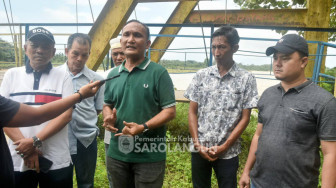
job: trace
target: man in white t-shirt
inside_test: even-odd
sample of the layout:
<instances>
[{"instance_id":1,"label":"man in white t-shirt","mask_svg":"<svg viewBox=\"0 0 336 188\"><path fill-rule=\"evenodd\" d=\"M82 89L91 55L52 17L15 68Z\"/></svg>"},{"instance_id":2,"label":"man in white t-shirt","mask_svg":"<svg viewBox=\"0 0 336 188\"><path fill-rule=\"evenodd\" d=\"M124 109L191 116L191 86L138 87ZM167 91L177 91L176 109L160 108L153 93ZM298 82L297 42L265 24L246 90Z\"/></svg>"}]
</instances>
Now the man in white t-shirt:
<instances>
[{"instance_id":1,"label":"man in white t-shirt","mask_svg":"<svg viewBox=\"0 0 336 188\"><path fill-rule=\"evenodd\" d=\"M42 188L59 187L72 187L72 176L71 159L69 151L68 133L67 124L71 119L72 109L69 109L54 119L32 127L18 128L4 128L5 132L10 139L8 143L13 161L14 167L15 183L15 187L38 187ZM50 61L56 52L54 36L49 31L41 27L29 30L24 47L28 60L24 66L10 69L7 71L2 82L0 94L5 97L31 106L37 107L50 102L67 97L73 93L73 89L71 80L69 76L64 70L57 68L53 68ZM39 155L53 162L50 169L41 167L46 164L39 159ZM38 166L45 170L39 172L34 169Z\"/></svg>"}]
</instances>

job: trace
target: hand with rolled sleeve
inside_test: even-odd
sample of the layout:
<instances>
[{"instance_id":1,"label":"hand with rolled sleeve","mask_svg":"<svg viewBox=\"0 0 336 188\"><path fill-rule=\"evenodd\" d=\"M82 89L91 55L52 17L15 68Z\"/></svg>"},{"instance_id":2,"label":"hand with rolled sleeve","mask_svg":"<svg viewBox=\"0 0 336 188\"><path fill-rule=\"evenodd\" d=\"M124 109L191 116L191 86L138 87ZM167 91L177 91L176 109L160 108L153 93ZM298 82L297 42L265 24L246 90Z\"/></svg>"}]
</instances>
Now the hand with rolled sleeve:
<instances>
[{"instance_id":1,"label":"hand with rolled sleeve","mask_svg":"<svg viewBox=\"0 0 336 188\"><path fill-rule=\"evenodd\" d=\"M128 135L134 136L140 134L144 131L144 125L139 124L132 122L128 123L130 122L123 121L123 124L126 126L122 129L122 133L115 134L115 136Z\"/></svg>"},{"instance_id":2,"label":"hand with rolled sleeve","mask_svg":"<svg viewBox=\"0 0 336 188\"><path fill-rule=\"evenodd\" d=\"M117 118L117 114L116 116L117 111L116 108L111 109L108 105L104 105L103 110L104 121L103 126L107 130L113 133L117 133L118 129L116 128L115 127L116 122Z\"/></svg>"}]
</instances>

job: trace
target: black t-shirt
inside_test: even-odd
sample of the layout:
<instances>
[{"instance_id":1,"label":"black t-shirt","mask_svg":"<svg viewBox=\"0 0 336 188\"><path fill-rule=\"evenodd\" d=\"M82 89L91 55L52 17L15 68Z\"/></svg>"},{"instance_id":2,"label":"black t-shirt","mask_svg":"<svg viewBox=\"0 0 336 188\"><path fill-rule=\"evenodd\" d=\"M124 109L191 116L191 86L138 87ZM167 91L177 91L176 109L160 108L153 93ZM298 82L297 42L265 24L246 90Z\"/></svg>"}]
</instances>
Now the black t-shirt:
<instances>
[{"instance_id":1,"label":"black t-shirt","mask_svg":"<svg viewBox=\"0 0 336 188\"><path fill-rule=\"evenodd\" d=\"M20 104L19 103L5 98L1 96L0 97L0 187L3 188L7 188L14 187L14 173L13 164L9 149L6 140L3 130L3 127L7 125L7 124L13 117L17 112L19 108Z\"/></svg>"}]
</instances>

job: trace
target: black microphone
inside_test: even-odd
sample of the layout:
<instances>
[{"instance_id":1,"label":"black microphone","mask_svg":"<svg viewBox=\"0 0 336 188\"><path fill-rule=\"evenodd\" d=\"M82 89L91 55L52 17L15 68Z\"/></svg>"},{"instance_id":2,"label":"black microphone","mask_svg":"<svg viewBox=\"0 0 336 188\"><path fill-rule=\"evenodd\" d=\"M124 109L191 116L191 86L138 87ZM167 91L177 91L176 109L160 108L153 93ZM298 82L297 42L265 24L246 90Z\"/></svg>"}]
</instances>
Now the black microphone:
<instances>
[{"instance_id":1,"label":"black microphone","mask_svg":"<svg viewBox=\"0 0 336 188\"><path fill-rule=\"evenodd\" d=\"M120 74L106 79L100 80L99 86L100 85L101 86L107 81L111 80L120 76Z\"/></svg>"}]
</instances>

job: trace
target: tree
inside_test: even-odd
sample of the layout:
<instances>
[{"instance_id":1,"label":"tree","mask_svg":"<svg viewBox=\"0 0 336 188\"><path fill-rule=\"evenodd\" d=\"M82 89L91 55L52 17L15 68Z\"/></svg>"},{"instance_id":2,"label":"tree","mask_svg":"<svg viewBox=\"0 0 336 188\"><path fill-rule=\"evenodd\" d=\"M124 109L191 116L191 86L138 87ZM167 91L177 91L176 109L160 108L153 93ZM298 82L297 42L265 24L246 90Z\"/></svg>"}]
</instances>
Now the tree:
<instances>
[{"instance_id":1,"label":"tree","mask_svg":"<svg viewBox=\"0 0 336 188\"><path fill-rule=\"evenodd\" d=\"M14 46L11 44L5 41L0 38L0 61L10 62L14 62L15 61Z\"/></svg>"},{"instance_id":2,"label":"tree","mask_svg":"<svg viewBox=\"0 0 336 188\"><path fill-rule=\"evenodd\" d=\"M272 8L276 9L295 8L302 8L306 7L307 1L308 0L281 0L283 1L275 0L234 0L234 2L241 6L244 9L268 9ZM335 28L336 26L336 0L332 0L332 3L330 17L330 23L329 27L331 28ZM336 41L336 33L332 32L329 32L328 35L329 41ZM285 34L288 31L276 31L279 33Z\"/></svg>"}]
</instances>

